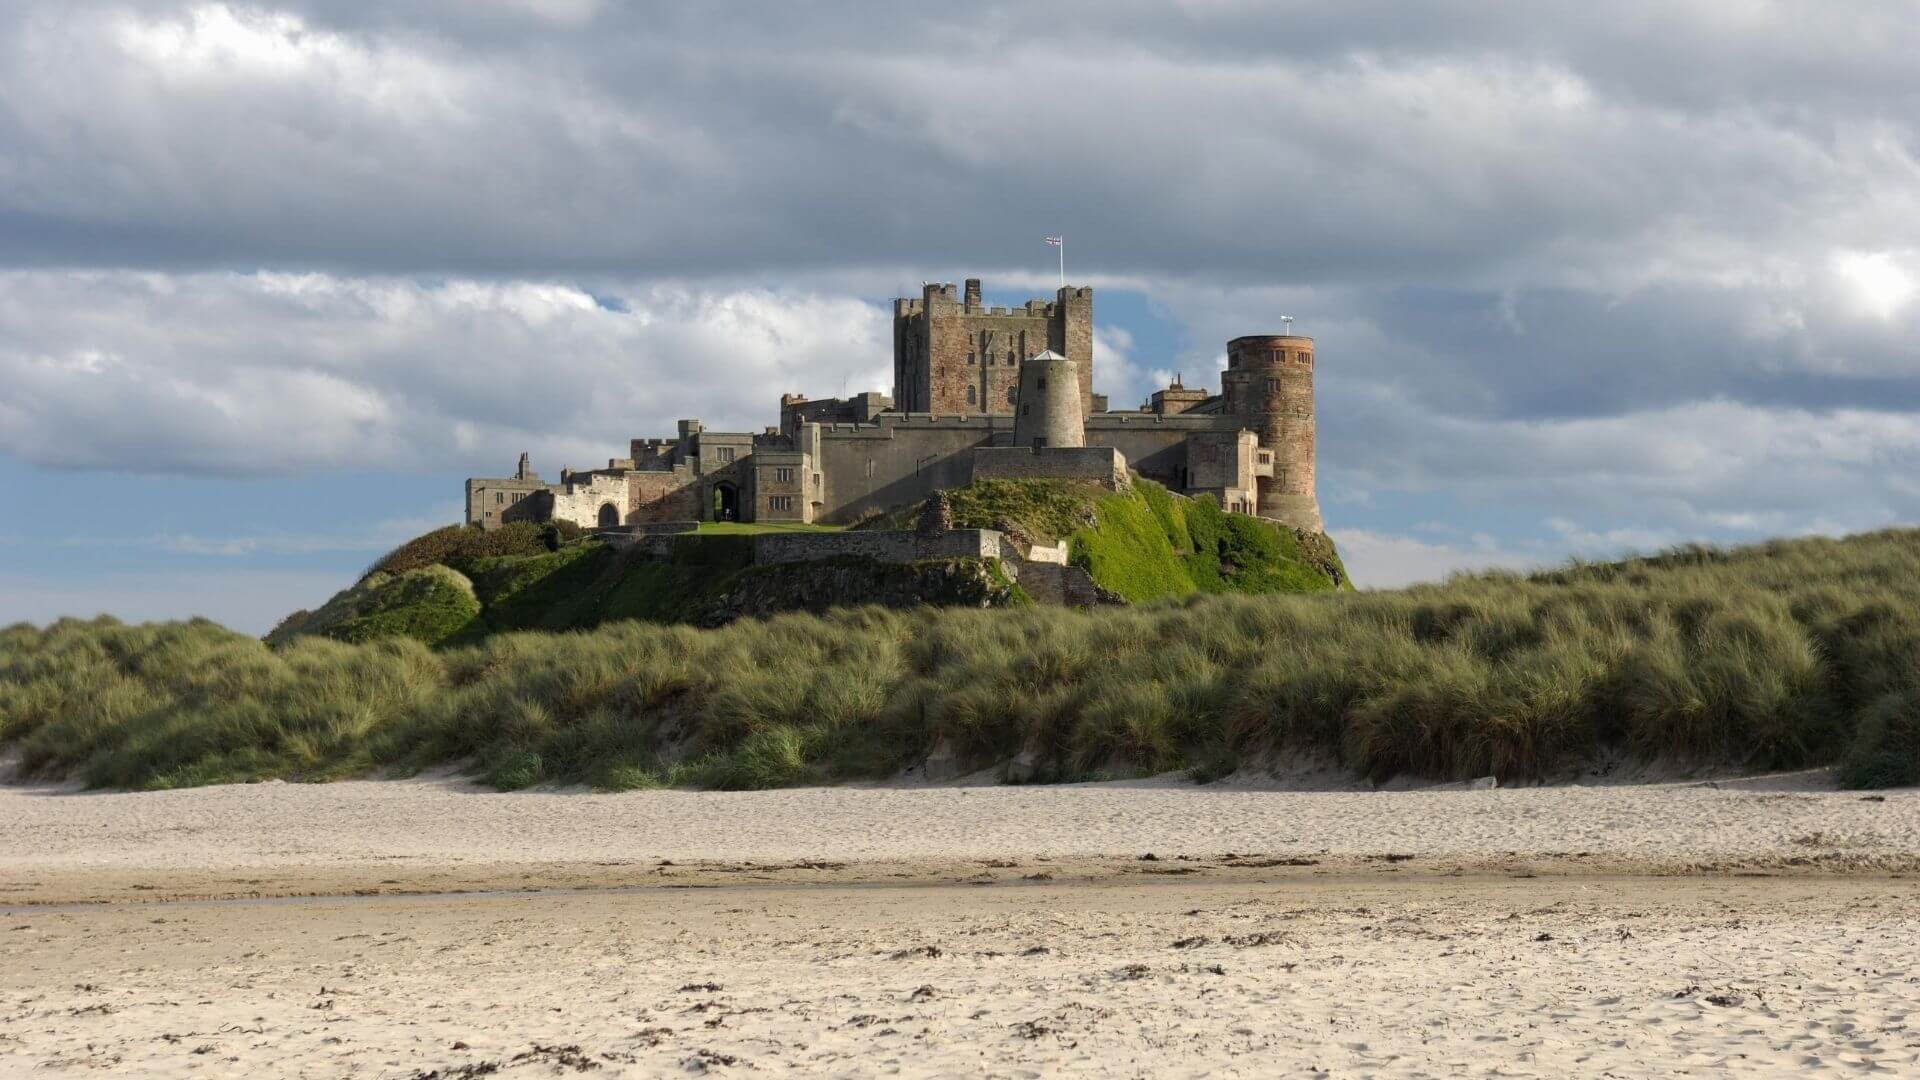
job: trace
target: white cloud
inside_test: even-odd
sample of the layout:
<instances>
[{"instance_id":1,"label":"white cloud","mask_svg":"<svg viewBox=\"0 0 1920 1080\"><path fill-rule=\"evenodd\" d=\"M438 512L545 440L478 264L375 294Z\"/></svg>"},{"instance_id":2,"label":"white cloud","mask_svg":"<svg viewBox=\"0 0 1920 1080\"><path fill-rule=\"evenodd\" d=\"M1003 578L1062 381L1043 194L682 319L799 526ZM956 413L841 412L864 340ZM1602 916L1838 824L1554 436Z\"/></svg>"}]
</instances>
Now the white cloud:
<instances>
[{"instance_id":1,"label":"white cloud","mask_svg":"<svg viewBox=\"0 0 1920 1080\"><path fill-rule=\"evenodd\" d=\"M1147 292L1192 344L1158 356L1109 321L1097 325L1097 386L1125 407L1175 371L1209 386L1228 337L1277 329L1283 311L1318 340L1323 504L1376 522L1409 494L1453 503L1464 536L1485 512L1514 550L1516 522L1565 521L1553 545L1855 528L1920 517L1920 383L1912 343L1920 337L1920 115L1892 106L1920 94L1920 25L1902 5L1623 0L1599 20L1580 0L1473 6L1356 0L1339 5L1119 5L1093 0L974 5L966 11L606 4L601 0L16 0L0 17L0 453L42 466L260 475L365 467L494 472L526 448L543 468L596 463L683 415L748 430L771 421L780 390L888 389L885 298L925 277L975 275L1044 295L1054 286L1038 236L1065 229L1075 278ZM1388 530L1366 542L1404 566L1441 567L1479 556L1467 539L1409 549ZM226 552L279 541L247 534L183 540Z\"/></svg>"},{"instance_id":2,"label":"white cloud","mask_svg":"<svg viewBox=\"0 0 1920 1080\"><path fill-rule=\"evenodd\" d=\"M1453 574L1493 568L1530 569L1545 562L1541 555L1501 549L1490 537L1482 537L1468 544L1439 543L1372 530L1335 528L1330 532L1356 585L1363 588L1390 588L1419 583L1441 581Z\"/></svg>"},{"instance_id":3,"label":"white cloud","mask_svg":"<svg viewBox=\"0 0 1920 1080\"><path fill-rule=\"evenodd\" d=\"M642 285L604 305L579 287L551 282L412 281L277 273L177 275L18 271L0 274L0 376L14 389L0 405L0 451L43 466L262 475L329 467L414 469L504 467L520 449L533 450L542 467L586 466L620 455L631 436L670 433L679 417L701 417L715 428L753 430L776 421L779 392L887 389L890 327L879 307L850 297L757 290L710 291Z\"/></svg>"},{"instance_id":4,"label":"white cloud","mask_svg":"<svg viewBox=\"0 0 1920 1080\"><path fill-rule=\"evenodd\" d=\"M1834 256L1835 269L1853 291L1853 299L1859 307L1881 319L1891 319L1906 305L1920 286L1911 270L1891 252L1845 252Z\"/></svg>"}]
</instances>

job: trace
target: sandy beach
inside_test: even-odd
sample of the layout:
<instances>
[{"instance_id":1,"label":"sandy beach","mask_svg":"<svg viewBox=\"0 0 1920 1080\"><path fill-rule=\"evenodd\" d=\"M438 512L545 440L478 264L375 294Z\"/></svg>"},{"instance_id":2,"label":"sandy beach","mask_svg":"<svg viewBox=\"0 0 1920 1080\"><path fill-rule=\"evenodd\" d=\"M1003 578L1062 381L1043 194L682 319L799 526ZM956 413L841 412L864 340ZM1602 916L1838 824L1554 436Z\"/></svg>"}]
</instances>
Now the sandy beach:
<instances>
[{"instance_id":1,"label":"sandy beach","mask_svg":"<svg viewBox=\"0 0 1920 1080\"><path fill-rule=\"evenodd\" d=\"M1181 1075L1492 1076L1913 1073L1920 1059L1920 791L1837 792L1813 775L1749 780L1483 790L1299 790L1298 778L1197 788L1170 780L1061 787L870 787L763 792L489 793L452 778L97 794L22 784L0 789L0 1075L473 1077L487 1075Z\"/></svg>"}]
</instances>

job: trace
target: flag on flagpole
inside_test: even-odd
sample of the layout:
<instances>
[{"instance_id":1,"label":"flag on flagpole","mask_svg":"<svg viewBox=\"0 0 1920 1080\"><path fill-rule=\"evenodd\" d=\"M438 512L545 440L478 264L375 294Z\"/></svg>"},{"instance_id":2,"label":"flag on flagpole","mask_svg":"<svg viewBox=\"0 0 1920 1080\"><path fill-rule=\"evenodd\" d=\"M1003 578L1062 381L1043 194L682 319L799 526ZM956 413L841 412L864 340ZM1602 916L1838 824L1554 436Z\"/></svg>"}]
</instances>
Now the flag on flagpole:
<instances>
[{"instance_id":1,"label":"flag on flagpole","mask_svg":"<svg viewBox=\"0 0 1920 1080\"><path fill-rule=\"evenodd\" d=\"M1064 237L1049 236L1044 238L1046 243L1051 246L1062 246L1064 242Z\"/></svg>"}]
</instances>

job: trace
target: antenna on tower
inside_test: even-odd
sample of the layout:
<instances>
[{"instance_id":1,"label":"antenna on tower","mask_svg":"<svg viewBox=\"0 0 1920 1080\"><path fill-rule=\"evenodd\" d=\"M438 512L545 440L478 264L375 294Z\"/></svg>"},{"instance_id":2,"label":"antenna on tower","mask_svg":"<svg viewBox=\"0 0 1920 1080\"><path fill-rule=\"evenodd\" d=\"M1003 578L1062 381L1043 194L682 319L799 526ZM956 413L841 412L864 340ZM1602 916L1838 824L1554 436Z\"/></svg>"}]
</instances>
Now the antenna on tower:
<instances>
[{"instance_id":1,"label":"antenna on tower","mask_svg":"<svg viewBox=\"0 0 1920 1080\"><path fill-rule=\"evenodd\" d=\"M1285 326L1285 334L1291 336L1291 326L1294 320L1293 316L1287 315L1281 315L1280 318Z\"/></svg>"}]
</instances>

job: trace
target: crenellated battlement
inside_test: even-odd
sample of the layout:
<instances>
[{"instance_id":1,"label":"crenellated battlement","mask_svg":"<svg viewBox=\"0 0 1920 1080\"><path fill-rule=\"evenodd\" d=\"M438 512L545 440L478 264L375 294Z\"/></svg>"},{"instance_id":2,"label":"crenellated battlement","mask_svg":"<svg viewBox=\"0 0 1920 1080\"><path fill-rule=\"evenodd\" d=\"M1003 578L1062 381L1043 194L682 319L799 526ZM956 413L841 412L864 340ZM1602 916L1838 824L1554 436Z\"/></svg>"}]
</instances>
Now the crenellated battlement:
<instances>
[{"instance_id":1,"label":"crenellated battlement","mask_svg":"<svg viewBox=\"0 0 1920 1080\"><path fill-rule=\"evenodd\" d=\"M1063 355L1078 365L1083 413L1092 412L1092 287L1063 286L1052 298L1032 298L1019 305L986 305L980 279L968 278L958 290L952 282L924 283L920 299L896 298L894 324L894 400L898 408L917 411L1011 414L1017 394L1019 364L1047 350Z\"/></svg>"}]
</instances>

